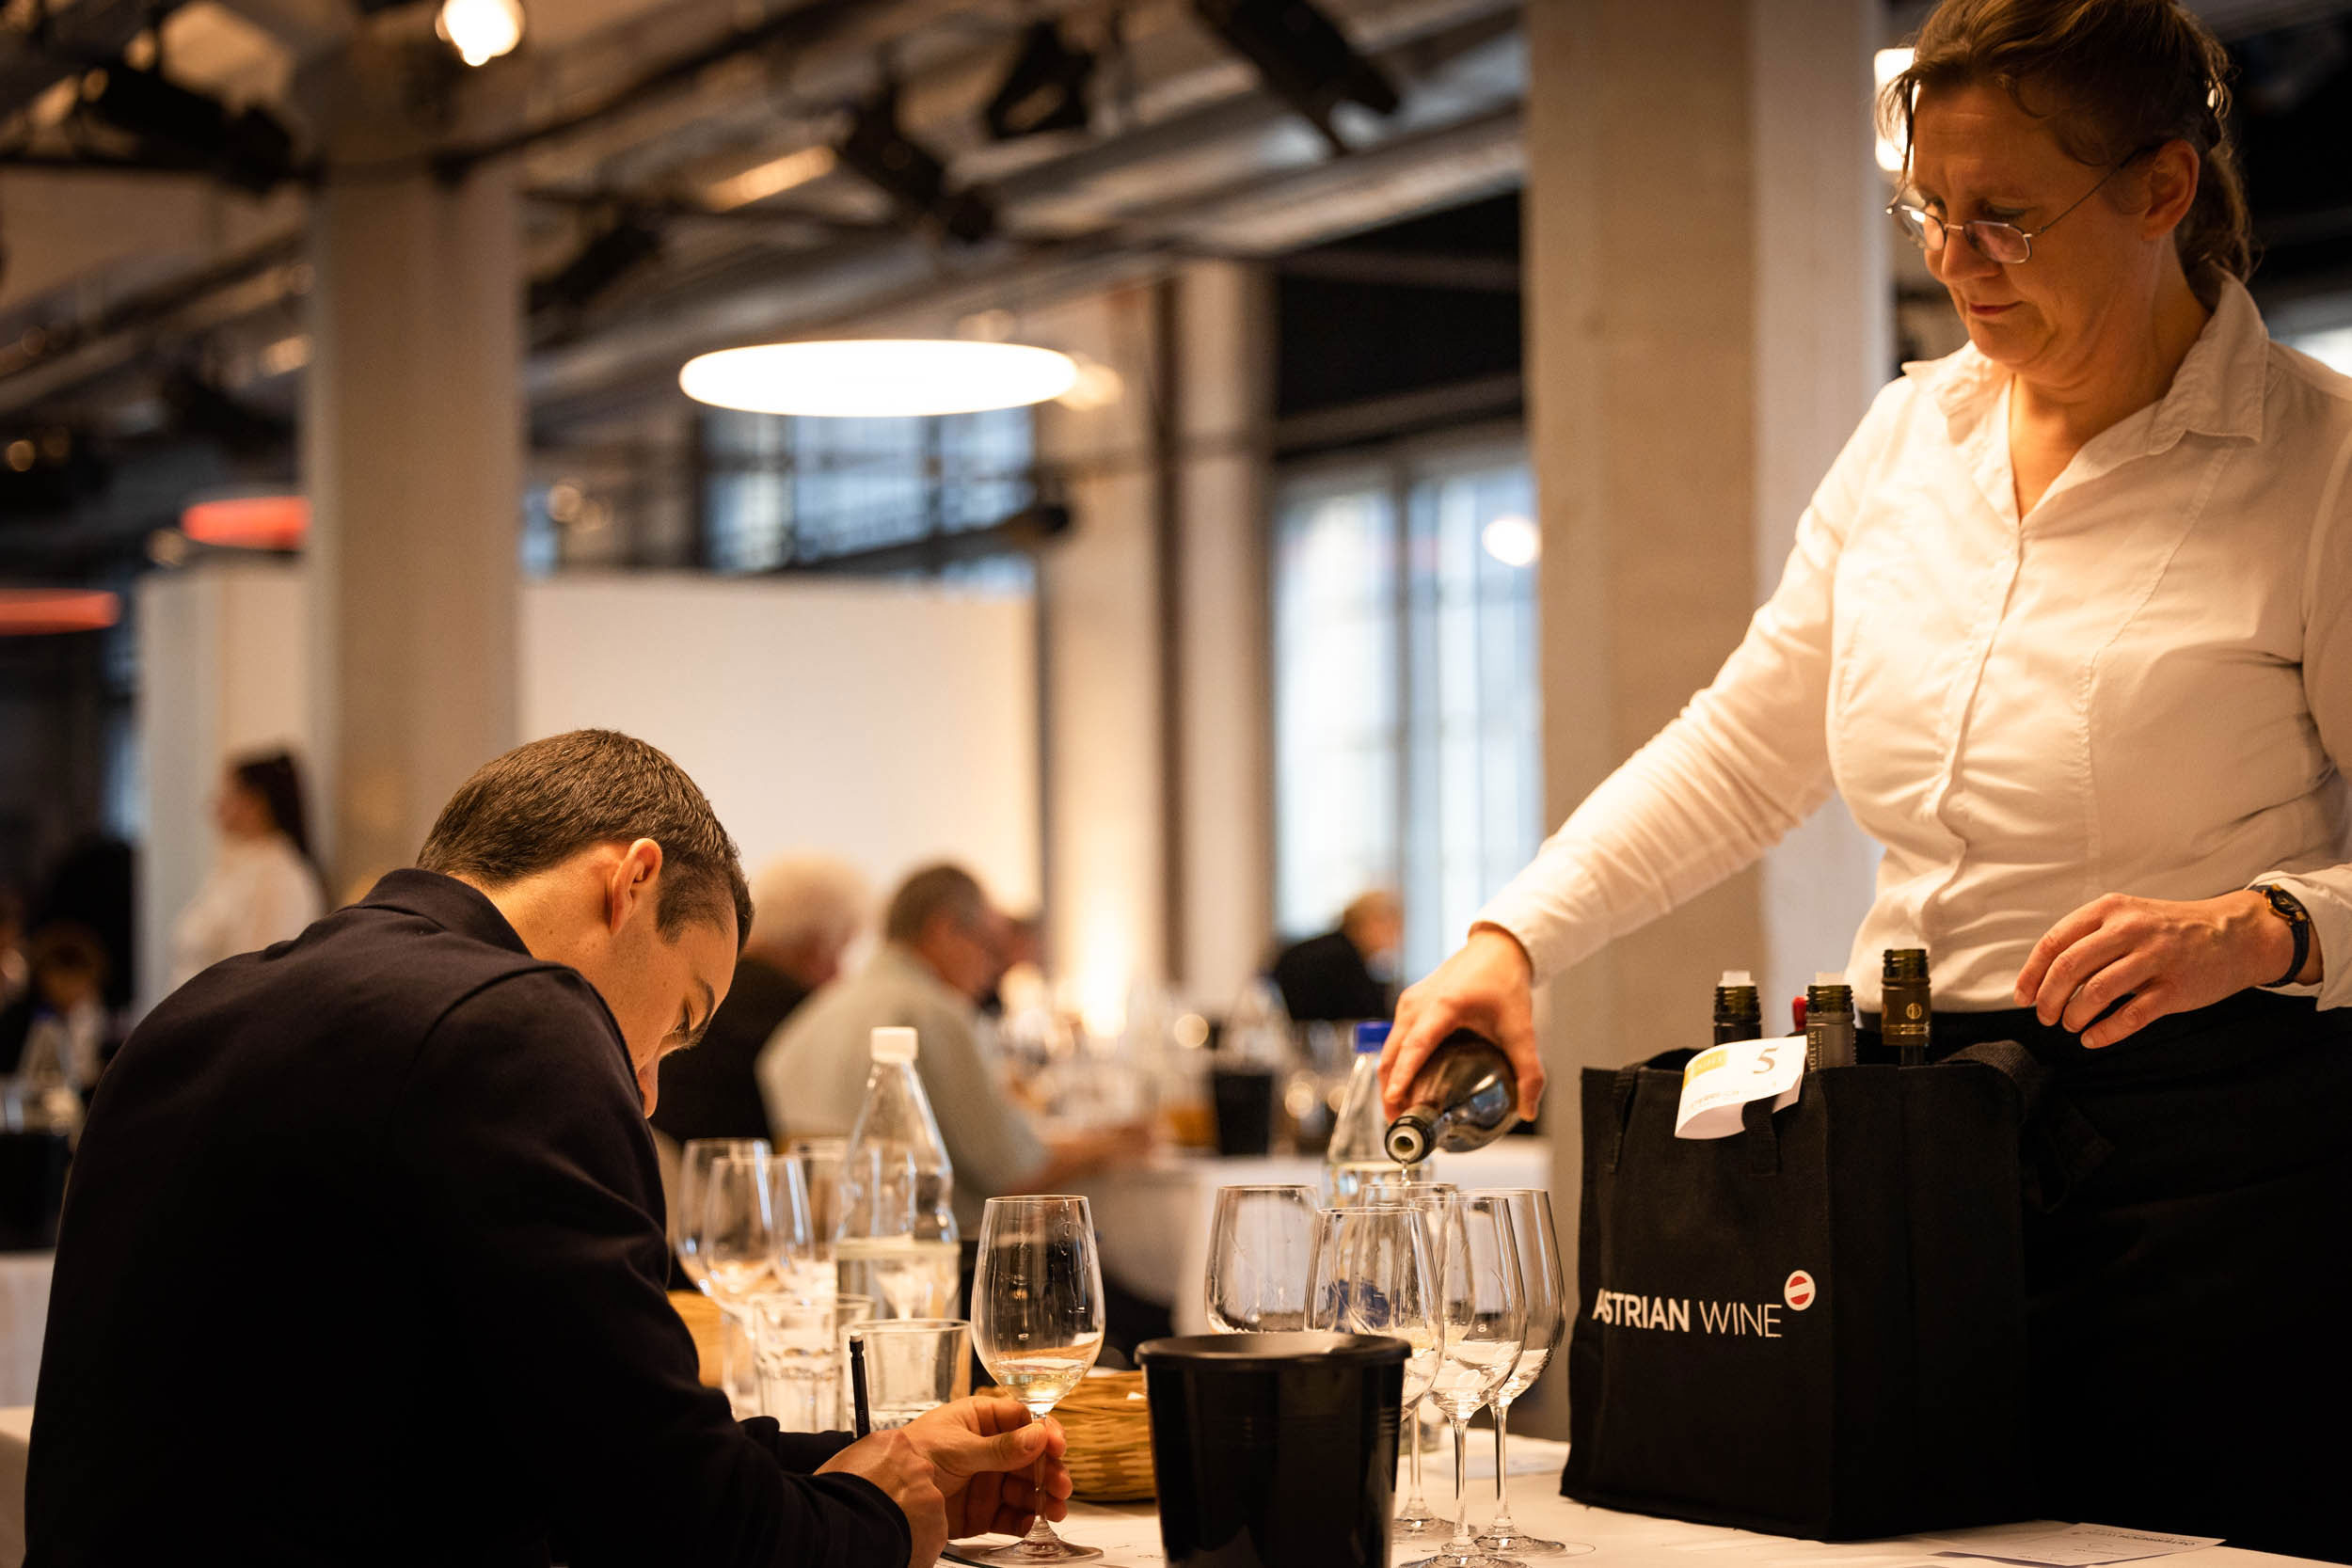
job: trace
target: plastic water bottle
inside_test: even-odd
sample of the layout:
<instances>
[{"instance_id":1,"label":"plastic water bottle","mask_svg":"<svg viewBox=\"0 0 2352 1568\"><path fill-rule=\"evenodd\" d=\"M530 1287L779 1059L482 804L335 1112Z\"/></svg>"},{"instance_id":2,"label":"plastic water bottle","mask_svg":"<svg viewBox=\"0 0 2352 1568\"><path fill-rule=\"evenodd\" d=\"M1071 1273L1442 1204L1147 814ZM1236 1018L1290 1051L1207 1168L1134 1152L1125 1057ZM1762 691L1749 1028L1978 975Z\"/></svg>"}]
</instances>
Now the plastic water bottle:
<instances>
[{"instance_id":1,"label":"plastic water bottle","mask_svg":"<svg viewBox=\"0 0 2352 1568\"><path fill-rule=\"evenodd\" d=\"M1350 1204L1368 1182L1378 1177L1398 1175L1400 1167L1384 1148L1385 1126L1378 1078L1378 1061L1391 1026L1385 1022L1368 1022L1355 1024L1351 1070L1334 1123L1326 1156L1326 1196L1335 1205Z\"/></svg>"},{"instance_id":2,"label":"plastic water bottle","mask_svg":"<svg viewBox=\"0 0 2352 1568\"><path fill-rule=\"evenodd\" d=\"M835 1250L840 1291L872 1298L876 1317L952 1318L959 1316L959 1234L952 1206L953 1168L914 1066L918 1049L915 1030L906 1027L878 1027L871 1033L871 1065L864 1104L849 1136L840 1177L840 1210Z\"/></svg>"}]
</instances>

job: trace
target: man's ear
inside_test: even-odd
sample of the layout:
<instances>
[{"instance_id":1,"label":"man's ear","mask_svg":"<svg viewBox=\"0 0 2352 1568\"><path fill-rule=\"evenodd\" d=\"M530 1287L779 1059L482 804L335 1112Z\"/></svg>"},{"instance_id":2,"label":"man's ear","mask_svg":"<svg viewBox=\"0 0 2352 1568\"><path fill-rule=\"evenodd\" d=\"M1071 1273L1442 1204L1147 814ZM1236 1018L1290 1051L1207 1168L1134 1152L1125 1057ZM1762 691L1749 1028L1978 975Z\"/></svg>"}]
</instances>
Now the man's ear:
<instances>
[{"instance_id":1,"label":"man's ear","mask_svg":"<svg viewBox=\"0 0 2352 1568\"><path fill-rule=\"evenodd\" d=\"M663 863L663 852L658 843L646 837L632 841L609 866L605 883L605 914L609 932L616 933L634 917L655 918L660 890L659 879Z\"/></svg>"}]
</instances>

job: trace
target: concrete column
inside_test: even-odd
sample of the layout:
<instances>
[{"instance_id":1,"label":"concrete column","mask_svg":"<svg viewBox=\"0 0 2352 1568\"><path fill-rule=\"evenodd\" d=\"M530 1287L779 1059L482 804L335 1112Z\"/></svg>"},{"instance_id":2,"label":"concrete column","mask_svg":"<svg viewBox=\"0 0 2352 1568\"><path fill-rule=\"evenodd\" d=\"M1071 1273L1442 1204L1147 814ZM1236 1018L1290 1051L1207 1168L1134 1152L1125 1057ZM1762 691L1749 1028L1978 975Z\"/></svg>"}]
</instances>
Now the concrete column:
<instances>
[{"instance_id":1,"label":"concrete column","mask_svg":"<svg viewBox=\"0 0 2352 1568\"><path fill-rule=\"evenodd\" d=\"M1883 375L1886 288L1870 165L1868 55L1878 12L1869 0L1547 0L1526 8L1531 79L1526 110L1529 435L1544 531L1541 602L1547 815L1555 823L1712 677L1779 575L1799 510ZM1868 849L1834 818L1806 828L1790 847L1559 977L1541 1001L1559 1216L1569 1227L1578 1210L1577 1071L1703 1038L1709 989L1724 966L1762 971L1768 1021L1784 1018L1788 990L1814 969L1840 963L1867 896ZM1537 1431L1558 1419L1564 1386L1531 1412Z\"/></svg>"},{"instance_id":2,"label":"concrete column","mask_svg":"<svg viewBox=\"0 0 2352 1568\"><path fill-rule=\"evenodd\" d=\"M493 165L454 182L375 167L330 175L316 198L312 221L311 359L306 379L303 461L314 518L309 554L313 575L312 683L335 888L410 862L446 795L475 767L515 743L522 411L519 385L519 239L512 171ZM354 101L366 102L381 89L363 63L348 63Z\"/></svg>"},{"instance_id":3,"label":"concrete column","mask_svg":"<svg viewBox=\"0 0 2352 1568\"><path fill-rule=\"evenodd\" d=\"M1178 979L1202 1004L1223 1007L1262 963L1272 928L1266 515L1274 343L1271 289L1263 268L1222 261L1190 264L1181 276L1177 301L1180 480L1172 557L1177 613L1173 649L1180 858L1171 874L1177 887Z\"/></svg>"}]
</instances>

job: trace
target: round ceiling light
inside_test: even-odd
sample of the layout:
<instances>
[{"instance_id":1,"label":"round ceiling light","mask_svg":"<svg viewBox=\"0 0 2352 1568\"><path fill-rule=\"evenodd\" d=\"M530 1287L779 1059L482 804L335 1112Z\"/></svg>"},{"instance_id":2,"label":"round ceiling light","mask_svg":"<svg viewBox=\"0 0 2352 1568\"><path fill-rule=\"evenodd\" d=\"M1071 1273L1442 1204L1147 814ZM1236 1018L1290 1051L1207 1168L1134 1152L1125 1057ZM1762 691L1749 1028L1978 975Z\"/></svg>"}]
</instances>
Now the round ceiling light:
<instances>
[{"instance_id":1,"label":"round ceiling light","mask_svg":"<svg viewBox=\"0 0 2352 1568\"><path fill-rule=\"evenodd\" d=\"M41 635L106 629L120 619L120 600L113 592L58 589L0 589L0 635Z\"/></svg>"},{"instance_id":2,"label":"round ceiling light","mask_svg":"<svg viewBox=\"0 0 2352 1568\"><path fill-rule=\"evenodd\" d=\"M1070 356L1051 350L1019 344L951 340L846 340L758 345L707 354L691 360L680 372L680 386L687 395L707 404L755 412L809 417L909 417L965 413L1028 405L1059 397L1078 382L1079 369Z\"/></svg>"},{"instance_id":3,"label":"round ceiling light","mask_svg":"<svg viewBox=\"0 0 2352 1568\"><path fill-rule=\"evenodd\" d=\"M211 546L260 549L291 550L301 546L310 525L310 508L307 497L296 494L262 494L219 497L192 504L182 513L182 530L190 539Z\"/></svg>"}]
</instances>

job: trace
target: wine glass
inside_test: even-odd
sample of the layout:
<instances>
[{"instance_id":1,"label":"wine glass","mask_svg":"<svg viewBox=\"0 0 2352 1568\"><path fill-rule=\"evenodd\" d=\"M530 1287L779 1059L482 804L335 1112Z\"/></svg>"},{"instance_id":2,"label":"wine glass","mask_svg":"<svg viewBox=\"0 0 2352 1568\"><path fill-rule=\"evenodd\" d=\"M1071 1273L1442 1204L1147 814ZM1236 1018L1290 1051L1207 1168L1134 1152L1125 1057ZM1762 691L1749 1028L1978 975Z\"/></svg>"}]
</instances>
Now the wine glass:
<instances>
[{"instance_id":1,"label":"wine glass","mask_svg":"<svg viewBox=\"0 0 2352 1568\"><path fill-rule=\"evenodd\" d=\"M1309 1272L1315 1243L1316 1205L1314 1190L1303 1185L1224 1186L1216 1195L1205 1289L1207 1320L1212 1330L1218 1333L1295 1331L1307 1326Z\"/></svg>"},{"instance_id":2,"label":"wine glass","mask_svg":"<svg viewBox=\"0 0 2352 1568\"><path fill-rule=\"evenodd\" d=\"M1439 1302L1445 1345L1427 1397L1447 1416L1454 1437L1456 1516L1452 1536L1441 1552L1408 1568L1521 1568L1516 1560L1481 1554L1468 1521L1466 1439L1470 1418L1489 1401L1514 1371L1525 1337L1526 1313L1508 1206L1491 1195L1472 1194L1447 1204L1438 1220L1443 1279Z\"/></svg>"},{"instance_id":3,"label":"wine glass","mask_svg":"<svg viewBox=\"0 0 2352 1568\"><path fill-rule=\"evenodd\" d=\"M1422 1210L1429 1217L1433 1269L1438 1265L1437 1220L1449 1201L1459 1196L1459 1190L1454 1183L1416 1180L1412 1172L1427 1169L1417 1165L1373 1178L1362 1186L1355 1202L1361 1204L1407 1203ZM1408 1456L1408 1497L1393 1522L1396 1533L1407 1536L1432 1534L1448 1523L1431 1511L1425 1500L1419 1405L1414 1406L1412 1420L1402 1429Z\"/></svg>"},{"instance_id":4,"label":"wine glass","mask_svg":"<svg viewBox=\"0 0 2352 1568\"><path fill-rule=\"evenodd\" d=\"M696 1289L707 1293L699 1245L704 1211L704 1185L710 1165L719 1159L767 1156L771 1152L767 1139L690 1139L682 1146L678 1170L678 1183L669 1212L671 1244L682 1271Z\"/></svg>"},{"instance_id":5,"label":"wine glass","mask_svg":"<svg viewBox=\"0 0 2352 1568\"><path fill-rule=\"evenodd\" d=\"M1512 1373L1492 1397L1495 1432L1497 1513L1487 1531L1477 1538L1478 1547L1521 1556L1581 1555L1594 1549L1591 1544L1555 1541L1522 1534L1511 1517L1507 1491L1507 1412L1512 1402L1534 1384L1562 1341L1566 1326L1565 1294L1549 1195L1538 1189L1507 1189L1490 1193L1506 1207L1517 1251L1526 1314L1526 1327L1522 1347Z\"/></svg>"},{"instance_id":6,"label":"wine glass","mask_svg":"<svg viewBox=\"0 0 2352 1568\"><path fill-rule=\"evenodd\" d=\"M1400 1398L1400 1433L1415 1433L1419 1406L1441 1356L1441 1332L1436 1309L1439 1276L1425 1212L1416 1206L1360 1203L1320 1211L1309 1296L1309 1326L1321 1330L1394 1337L1408 1344Z\"/></svg>"},{"instance_id":7,"label":"wine glass","mask_svg":"<svg viewBox=\"0 0 2352 1568\"><path fill-rule=\"evenodd\" d=\"M1044 1196L990 1198L984 1208L973 1291L972 1328L975 1349L994 1381L1024 1404L1037 1421L1079 1385L1100 1353L1104 1328L1104 1292L1089 1205L1084 1196ZM1065 1544L1040 1512L1027 1536L1012 1545L961 1553L968 1561L1009 1565L1089 1560L1103 1557L1100 1549Z\"/></svg>"},{"instance_id":8,"label":"wine glass","mask_svg":"<svg viewBox=\"0 0 2352 1568\"><path fill-rule=\"evenodd\" d=\"M745 1157L723 1157L711 1162L703 1182L703 1219L695 1243L705 1274L703 1288L729 1315L740 1317L748 1298L781 1285L814 1250L806 1197L799 1164L763 1154Z\"/></svg>"}]
</instances>

